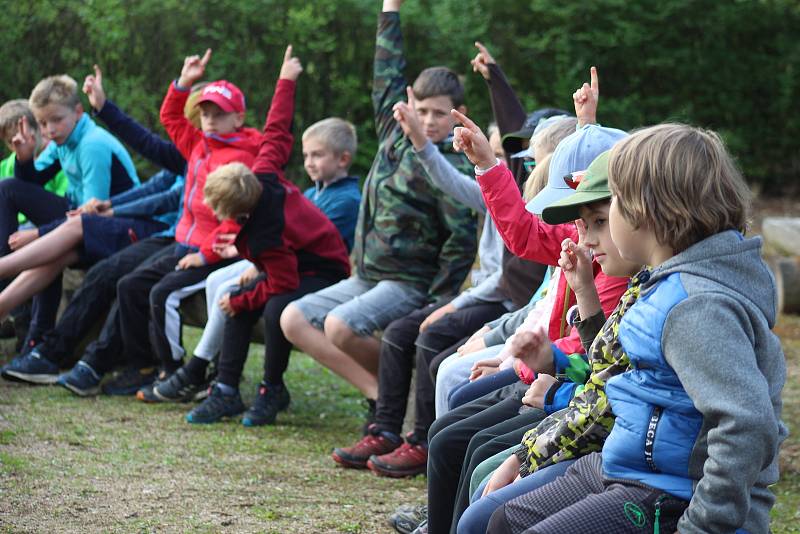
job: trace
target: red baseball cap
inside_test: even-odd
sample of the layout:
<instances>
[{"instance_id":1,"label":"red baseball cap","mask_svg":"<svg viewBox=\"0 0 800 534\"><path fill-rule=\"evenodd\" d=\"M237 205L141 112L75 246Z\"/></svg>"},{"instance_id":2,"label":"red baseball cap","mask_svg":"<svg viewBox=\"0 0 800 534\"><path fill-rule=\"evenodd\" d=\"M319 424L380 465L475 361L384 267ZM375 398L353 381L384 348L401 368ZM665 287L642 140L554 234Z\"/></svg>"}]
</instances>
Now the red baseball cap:
<instances>
[{"instance_id":1,"label":"red baseball cap","mask_svg":"<svg viewBox=\"0 0 800 534\"><path fill-rule=\"evenodd\" d=\"M197 100L197 104L204 102L212 102L218 105L225 112L245 112L245 99L241 90L234 84L225 80L218 80L207 85L203 88L200 96Z\"/></svg>"}]
</instances>

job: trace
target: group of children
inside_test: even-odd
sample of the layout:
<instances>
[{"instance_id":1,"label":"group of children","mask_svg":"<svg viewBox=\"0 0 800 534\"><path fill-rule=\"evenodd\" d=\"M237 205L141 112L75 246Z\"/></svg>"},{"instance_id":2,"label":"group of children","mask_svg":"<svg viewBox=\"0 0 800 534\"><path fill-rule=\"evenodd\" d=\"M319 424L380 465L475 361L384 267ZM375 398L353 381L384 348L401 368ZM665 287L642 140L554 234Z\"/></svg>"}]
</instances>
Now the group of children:
<instances>
[{"instance_id":1,"label":"group of children","mask_svg":"<svg viewBox=\"0 0 800 534\"><path fill-rule=\"evenodd\" d=\"M427 67L408 87L399 12L403 0L385 0L378 22L372 95L378 150L363 186L348 172L357 144L354 126L337 117L317 121L302 134L304 166L314 185L303 193L283 176L293 145L294 91L303 66L287 47L263 131L244 126L245 96L228 80L201 83L212 52L186 58L179 77L170 83L159 114L169 141L145 129L107 98L98 66L82 86L101 129L82 107L76 81L64 75L42 79L27 101L14 100L0 107L0 130L12 155L2 162L0 188L0 320L30 302L31 323L20 354L1 369L4 379L62 386L79 395L131 395L144 402L197 402L185 417L189 423L212 423L242 414L243 426L271 425L291 401L283 376L294 346L360 389L368 404L367 422L355 444L333 449L336 463L394 477L428 473L428 503L421 507L401 507L389 520L399 532L712 532L768 532L779 447L787 432L780 418L785 364L775 326L775 283L760 256L760 239L745 238L750 194L721 139L713 132L681 124L662 124L629 133L597 124L598 72L573 94L574 113L548 108L526 113L497 63L481 43L471 65L487 82L495 118L488 137L468 118L460 78L447 67ZM252 406L244 405L239 388L252 330L260 318L264 323L265 370ZM208 320L199 343L188 359L181 343L181 301L205 290ZM56 321L64 268L88 269L83 282ZM129 154L115 136L163 170L141 184ZM400 436L416 366L414 425L407 437ZM103 315L102 330L74 364L73 353Z\"/></svg>"}]
</instances>

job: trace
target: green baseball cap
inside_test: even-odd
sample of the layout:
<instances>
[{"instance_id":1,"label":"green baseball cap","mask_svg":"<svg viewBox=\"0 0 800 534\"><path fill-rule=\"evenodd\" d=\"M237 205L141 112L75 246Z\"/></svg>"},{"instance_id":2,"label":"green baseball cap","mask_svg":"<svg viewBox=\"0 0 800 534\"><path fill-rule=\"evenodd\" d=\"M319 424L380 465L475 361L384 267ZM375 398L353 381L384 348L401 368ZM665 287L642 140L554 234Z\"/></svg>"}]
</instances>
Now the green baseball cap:
<instances>
[{"instance_id":1,"label":"green baseball cap","mask_svg":"<svg viewBox=\"0 0 800 534\"><path fill-rule=\"evenodd\" d=\"M611 198L611 194L608 183L608 167L610 151L605 151L596 157L588 167L574 193L544 208L542 212L542 219L547 223L553 225L567 223L580 218L579 208L587 204Z\"/></svg>"}]
</instances>

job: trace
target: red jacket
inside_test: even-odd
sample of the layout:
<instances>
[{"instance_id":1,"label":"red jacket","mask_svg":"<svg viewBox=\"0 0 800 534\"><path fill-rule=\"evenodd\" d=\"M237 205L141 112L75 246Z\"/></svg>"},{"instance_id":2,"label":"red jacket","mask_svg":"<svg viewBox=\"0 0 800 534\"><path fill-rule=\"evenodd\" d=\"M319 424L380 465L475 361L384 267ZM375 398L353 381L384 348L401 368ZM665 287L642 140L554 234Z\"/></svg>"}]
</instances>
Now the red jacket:
<instances>
[{"instance_id":1,"label":"red jacket","mask_svg":"<svg viewBox=\"0 0 800 534\"><path fill-rule=\"evenodd\" d=\"M503 163L477 177L488 209L502 238L509 251L522 258L556 267L561 251L561 244L565 238L578 239L575 224L548 225L526 209L511 172ZM558 348L567 354L584 353L577 329L568 325L566 318L567 310L576 303L574 295L567 283L565 277L561 276L558 281L555 305L550 318L548 335ZM627 286L628 278L607 277L595 262L595 283L604 313L609 317ZM536 374L523 366L520 374L527 383L531 382Z\"/></svg>"},{"instance_id":2,"label":"red jacket","mask_svg":"<svg viewBox=\"0 0 800 534\"><path fill-rule=\"evenodd\" d=\"M240 254L254 263L259 270L267 275L253 287L231 294L230 303L234 311L253 310L263 307L273 295L291 292L298 288L301 276L314 275L330 279L332 283L348 276L351 270L346 247L338 230L325 214L303 195L296 186L284 179L283 170L289 159L293 143L291 127L294 110L294 96L295 82L279 79L270 108L264 133L260 141L259 150L252 167L263 187L258 203L241 230L233 221L224 221L219 233L239 232L235 243Z\"/></svg>"},{"instance_id":3,"label":"red jacket","mask_svg":"<svg viewBox=\"0 0 800 534\"><path fill-rule=\"evenodd\" d=\"M259 147L261 132L252 128L242 128L233 133L224 135L206 135L200 130L194 127L184 116L184 107L190 92L179 88L172 82L162 104L160 112L160 119L166 131L187 162L182 211L177 225L175 240L181 243L198 248L206 263L216 263L221 259L212 249L220 224L211 209L203 203L203 190L207 175L221 165L233 162L240 162L251 167ZM293 100L293 82L289 82L292 86L291 96Z\"/></svg>"}]
</instances>

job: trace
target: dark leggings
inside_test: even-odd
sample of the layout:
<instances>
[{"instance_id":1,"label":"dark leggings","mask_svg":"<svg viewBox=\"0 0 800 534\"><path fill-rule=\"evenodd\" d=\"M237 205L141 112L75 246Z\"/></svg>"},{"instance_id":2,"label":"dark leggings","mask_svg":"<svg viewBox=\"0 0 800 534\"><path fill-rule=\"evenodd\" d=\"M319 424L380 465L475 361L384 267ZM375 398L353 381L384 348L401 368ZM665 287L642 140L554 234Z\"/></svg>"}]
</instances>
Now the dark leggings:
<instances>
[{"instance_id":1,"label":"dark leggings","mask_svg":"<svg viewBox=\"0 0 800 534\"><path fill-rule=\"evenodd\" d=\"M269 384L278 385L283 383L283 375L287 368L292 346L284 335L280 326L280 317L285 307L290 303L307 294L315 292L331 285L339 280L314 276L300 277L299 287L291 292L272 296L264 307L260 309L240 312L226 319L219 364L218 379L220 383L237 388L247 356L253 327L262 315L264 319L265 364L264 379Z\"/></svg>"}]
</instances>

